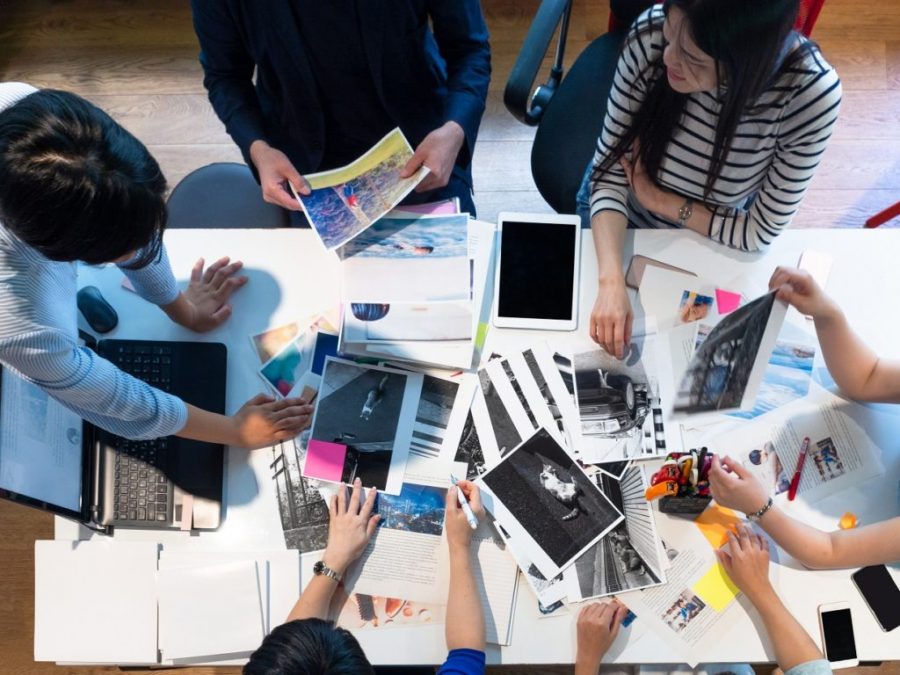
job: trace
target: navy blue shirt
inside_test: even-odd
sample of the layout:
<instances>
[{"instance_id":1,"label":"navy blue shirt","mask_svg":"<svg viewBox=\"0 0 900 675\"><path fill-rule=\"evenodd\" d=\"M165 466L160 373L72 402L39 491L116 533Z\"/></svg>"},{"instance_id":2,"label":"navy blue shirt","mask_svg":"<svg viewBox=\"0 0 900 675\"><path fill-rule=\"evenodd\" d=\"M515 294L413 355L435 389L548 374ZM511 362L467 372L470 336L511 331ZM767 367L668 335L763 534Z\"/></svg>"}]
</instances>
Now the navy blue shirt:
<instances>
[{"instance_id":1,"label":"navy blue shirt","mask_svg":"<svg viewBox=\"0 0 900 675\"><path fill-rule=\"evenodd\" d=\"M484 652L471 649L456 649L450 651L447 659L436 675L484 675L486 668L486 656Z\"/></svg>"},{"instance_id":2,"label":"navy blue shirt","mask_svg":"<svg viewBox=\"0 0 900 675\"><path fill-rule=\"evenodd\" d=\"M355 160L398 124L387 112L376 90L361 36L363 29L355 0L298 0L292 6L318 91L318 97L324 113L324 146L322 160L317 170L326 170L343 166Z\"/></svg>"}]
</instances>

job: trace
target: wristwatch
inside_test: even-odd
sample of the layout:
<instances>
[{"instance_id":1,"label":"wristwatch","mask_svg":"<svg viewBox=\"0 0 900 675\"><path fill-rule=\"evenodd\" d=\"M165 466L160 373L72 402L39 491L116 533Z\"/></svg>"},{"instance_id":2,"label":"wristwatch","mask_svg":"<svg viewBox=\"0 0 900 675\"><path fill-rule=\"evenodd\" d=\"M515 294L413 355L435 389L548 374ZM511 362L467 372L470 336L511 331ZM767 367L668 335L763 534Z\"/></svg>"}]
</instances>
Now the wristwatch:
<instances>
[{"instance_id":1,"label":"wristwatch","mask_svg":"<svg viewBox=\"0 0 900 675\"><path fill-rule=\"evenodd\" d=\"M314 564L313 571L315 575L325 576L333 580L340 585L342 579L341 575L324 564L324 561L320 560Z\"/></svg>"},{"instance_id":2,"label":"wristwatch","mask_svg":"<svg viewBox=\"0 0 900 675\"><path fill-rule=\"evenodd\" d=\"M773 506L773 500L770 496L767 503L760 509L754 513L747 514L747 518L752 522L756 522L760 520L763 515Z\"/></svg>"},{"instance_id":3,"label":"wristwatch","mask_svg":"<svg viewBox=\"0 0 900 675\"><path fill-rule=\"evenodd\" d=\"M678 221L679 227L684 228L687 221L691 218L693 211L693 199L687 198L684 204L679 208L678 215L679 220Z\"/></svg>"}]
</instances>

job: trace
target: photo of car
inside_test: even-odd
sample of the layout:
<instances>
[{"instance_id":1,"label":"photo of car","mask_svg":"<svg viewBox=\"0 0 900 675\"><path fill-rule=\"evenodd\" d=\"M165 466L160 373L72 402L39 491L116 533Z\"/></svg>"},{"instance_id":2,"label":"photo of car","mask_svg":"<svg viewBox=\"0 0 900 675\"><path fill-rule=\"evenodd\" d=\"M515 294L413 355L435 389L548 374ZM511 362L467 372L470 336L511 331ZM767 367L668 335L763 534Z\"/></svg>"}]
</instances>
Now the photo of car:
<instances>
[{"instance_id":1,"label":"photo of car","mask_svg":"<svg viewBox=\"0 0 900 675\"><path fill-rule=\"evenodd\" d=\"M627 435L636 429L638 433L651 409L647 383L634 383L629 375L611 373L598 368L594 371L578 371L578 399L583 433L608 435L616 437Z\"/></svg>"}]
</instances>

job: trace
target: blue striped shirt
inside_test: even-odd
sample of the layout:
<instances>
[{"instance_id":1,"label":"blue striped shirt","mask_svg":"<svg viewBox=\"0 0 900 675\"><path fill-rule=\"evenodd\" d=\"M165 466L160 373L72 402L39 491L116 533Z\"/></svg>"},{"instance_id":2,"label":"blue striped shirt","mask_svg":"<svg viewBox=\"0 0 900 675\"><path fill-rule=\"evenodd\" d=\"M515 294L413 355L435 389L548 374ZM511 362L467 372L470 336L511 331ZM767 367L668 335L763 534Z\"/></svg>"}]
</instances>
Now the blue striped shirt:
<instances>
[{"instance_id":1,"label":"blue striped shirt","mask_svg":"<svg viewBox=\"0 0 900 675\"><path fill-rule=\"evenodd\" d=\"M187 420L187 406L180 399L158 390L127 374L89 349L77 345L77 267L75 263L53 262L17 238L0 223L0 362L91 423L118 435L134 439L147 439L175 434L183 428ZM164 305L175 300L179 291L164 250L161 259L141 270L122 270L142 297L155 304ZM0 84L0 110L34 91L32 87L15 83Z\"/></svg>"},{"instance_id":2,"label":"blue striped shirt","mask_svg":"<svg viewBox=\"0 0 900 675\"><path fill-rule=\"evenodd\" d=\"M750 251L763 250L790 223L799 208L835 126L841 101L841 83L834 69L823 58L819 50L813 46L802 58L785 68L738 123L729 153L708 197L704 195L721 101L714 93L703 91L688 95L684 113L665 152L657 179L660 186L705 204L714 212L709 225L709 238L732 247ZM663 37L664 11L657 5L637 18L619 59L601 134L598 141L593 164L599 165L630 126L633 118L650 86L645 74L648 64L661 60L665 44ZM661 228L678 226L642 207L630 189L623 169L617 163L592 184L591 216L608 209L624 214L632 227Z\"/></svg>"}]
</instances>

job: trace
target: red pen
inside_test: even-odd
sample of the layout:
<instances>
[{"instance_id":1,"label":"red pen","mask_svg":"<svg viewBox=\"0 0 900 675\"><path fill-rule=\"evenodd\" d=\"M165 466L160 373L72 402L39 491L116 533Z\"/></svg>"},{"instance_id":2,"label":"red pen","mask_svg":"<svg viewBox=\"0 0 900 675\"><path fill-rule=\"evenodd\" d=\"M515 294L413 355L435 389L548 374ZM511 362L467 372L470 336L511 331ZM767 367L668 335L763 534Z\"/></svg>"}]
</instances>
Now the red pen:
<instances>
[{"instance_id":1,"label":"red pen","mask_svg":"<svg viewBox=\"0 0 900 675\"><path fill-rule=\"evenodd\" d=\"M805 460L808 452L810 442L810 438L806 436L803 441L795 472L790 484L788 494L788 500L793 501L797 493Z\"/></svg>"}]
</instances>

